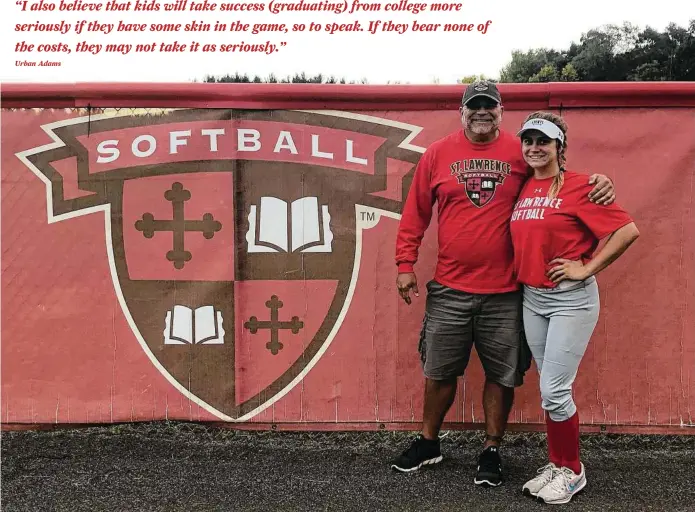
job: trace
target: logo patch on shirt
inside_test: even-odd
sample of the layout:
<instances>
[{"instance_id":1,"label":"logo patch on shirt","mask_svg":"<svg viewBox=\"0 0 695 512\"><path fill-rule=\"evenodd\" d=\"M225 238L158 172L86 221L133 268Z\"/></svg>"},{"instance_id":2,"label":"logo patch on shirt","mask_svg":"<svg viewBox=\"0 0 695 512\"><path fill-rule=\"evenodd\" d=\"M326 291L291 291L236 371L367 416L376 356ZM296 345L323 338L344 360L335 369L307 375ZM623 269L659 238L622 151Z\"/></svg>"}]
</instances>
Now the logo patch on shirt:
<instances>
[{"instance_id":1,"label":"logo patch on shirt","mask_svg":"<svg viewBox=\"0 0 695 512\"><path fill-rule=\"evenodd\" d=\"M477 207L482 207L489 203L494 197L497 186L503 183L504 179L511 174L511 164L499 160L483 159L467 159L469 160L455 161L450 166L451 174L457 178L458 183L464 185L467 196L472 203Z\"/></svg>"}]
</instances>

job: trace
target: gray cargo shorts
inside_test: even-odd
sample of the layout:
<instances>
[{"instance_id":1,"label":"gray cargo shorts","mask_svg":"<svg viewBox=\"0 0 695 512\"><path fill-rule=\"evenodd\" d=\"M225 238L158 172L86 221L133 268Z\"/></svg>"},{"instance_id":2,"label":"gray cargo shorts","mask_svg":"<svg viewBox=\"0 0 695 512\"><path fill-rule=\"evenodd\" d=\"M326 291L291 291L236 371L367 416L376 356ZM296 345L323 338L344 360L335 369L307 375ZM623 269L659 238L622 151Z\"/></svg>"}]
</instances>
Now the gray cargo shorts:
<instances>
[{"instance_id":1,"label":"gray cargo shorts","mask_svg":"<svg viewBox=\"0 0 695 512\"><path fill-rule=\"evenodd\" d=\"M433 280L427 283L426 309L420 336L419 348L425 376L433 380L449 380L463 375L470 359L471 351L474 345L487 379L506 387L517 387L523 385L523 378L531 363L531 354L525 339L523 326L522 291L496 294L474 294L452 289Z\"/></svg>"}]
</instances>

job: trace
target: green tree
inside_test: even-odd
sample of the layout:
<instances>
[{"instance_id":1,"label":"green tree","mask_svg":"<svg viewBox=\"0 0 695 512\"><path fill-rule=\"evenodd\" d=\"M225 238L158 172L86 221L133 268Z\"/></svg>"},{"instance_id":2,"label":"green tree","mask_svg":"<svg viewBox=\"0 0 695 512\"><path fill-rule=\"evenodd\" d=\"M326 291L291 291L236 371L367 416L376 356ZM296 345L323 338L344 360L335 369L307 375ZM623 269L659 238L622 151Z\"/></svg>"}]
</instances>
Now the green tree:
<instances>
[{"instance_id":1,"label":"green tree","mask_svg":"<svg viewBox=\"0 0 695 512\"><path fill-rule=\"evenodd\" d=\"M640 34L632 56L633 64L633 69L627 77L631 80L692 80L695 63L695 22L691 22L689 28L683 28L670 23L664 32L660 32L648 27Z\"/></svg>"},{"instance_id":2,"label":"green tree","mask_svg":"<svg viewBox=\"0 0 695 512\"><path fill-rule=\"evenodd\" d=\"M676 80L687 81L695 81L695 20L691 20L688 28L685 32L682 44L678 48L674 61L674 65Z\"/></svg>"},{"instance_id":3,"label":"green tree","mask_svg":"<svg viewBox=\"0 0 695 512\"><path fill-rule=\"evenodd\" d=\"M541 68L539 72L531 76L528 81L531 82L552 82L558 80L558 73L556 68L551 64L547 64Z\"/></svg>"},{"instance_id":4,"label":"green tree","mask_svg":"<svg viewBox=\"0 0 695 512\"><path fill-rule=\"evenodd\" d=\"M572 81L578 81L579 77L577 71L571 63L568 63L562 70L560 78L561 81L569 82Z\"/></svg>"},{"instance_id":5,"label":"green tree","mask_svg":"<svg viewBox=\"0 0 695 512\"><path fill-rule=\"evenodd\" d=\"M614 55L616 51L617 42L616 32L610 27L607 29L594 29L581 36L577 55L572 59L571 63L583 80L591 81L612 80L611 73L615 71L614 62Z\"/></svg>"},{"instance_id":6,"label":"green tree","mask_svg":"<svg viewBox=\"0 0 695 512\"><path fill-rule=\"evenodd\" d=\"M512 60L500 71L500 82L528 82L531 77L538 74L545 66L550 65L556 68L556 63L563 60L564 56L559 51L542 48L524 52L516 50L512 52Z\"/></svg>"},{"instance_id":7,"label":"green tree","mask_svg":"<svg viewBox=\"0 0 695 512\"><path fill-rule=\"evenodd\" d=\"M468 75L463 77L459 79L457 79L457 83L460 84L469 84L479 80L487 80L491 82L495 82L495 80L487 77L483 74L478 75L474 74L475 75Z\"/></svg>"},{"instance_id":8,"label":"green tree","mask_svg":"<svg viewBox=\"0 0 695 512\"><path fill-rule=\"evenodd\" d=\"M581 36L579 42L573 42L567 50L533 49L525 52L513 51L511 60L500 72L501 82L521 82L574 81L676 80L695 81L695 20L691 20L686 28L672 23L662 32L649 27L642 30L628 22L621 25L608 25L590 30Z\"/></svg>"},{"instance_id":9,"label":"green tree","mask_svg":"<svg viewBox=\"0 0 695 512\"><path fill-rule=\"evenodd\" d=\"M216 77L211 75L205 77L204 82L209 83L315 83L338 84L347 84L345 77L338 80L335 76L326 77L322 74L318 74L313 76L309 76L304 72L278 79L276 75L271 73L266 79L256 75L252 78L247 74L242 74L236 72L233 74L228 74ZM366 79L362 79L359 83L367 83ZM354 84L355 80L348 83Z\"/></svg>"}]
</instances>

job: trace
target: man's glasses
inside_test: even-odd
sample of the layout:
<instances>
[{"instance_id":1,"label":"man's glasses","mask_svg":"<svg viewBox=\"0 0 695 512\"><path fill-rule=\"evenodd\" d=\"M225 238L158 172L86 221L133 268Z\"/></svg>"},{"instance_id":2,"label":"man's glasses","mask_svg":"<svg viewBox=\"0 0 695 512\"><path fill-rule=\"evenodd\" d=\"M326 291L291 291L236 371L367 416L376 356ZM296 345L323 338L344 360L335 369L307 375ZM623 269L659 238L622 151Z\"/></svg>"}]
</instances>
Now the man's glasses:
<instances>
[{"instance_id":1,"label":"man's glasses","mask_svg":"<svg viewBox=\"0 0 695 512\"><path fill-rule=\"evenodd\" d=\"M466 103L465 107L471 110L481 110L479 109L491 110L497 107L498 103L493 100L486 98L476 98Z\"/></svg>"}]
</instances>

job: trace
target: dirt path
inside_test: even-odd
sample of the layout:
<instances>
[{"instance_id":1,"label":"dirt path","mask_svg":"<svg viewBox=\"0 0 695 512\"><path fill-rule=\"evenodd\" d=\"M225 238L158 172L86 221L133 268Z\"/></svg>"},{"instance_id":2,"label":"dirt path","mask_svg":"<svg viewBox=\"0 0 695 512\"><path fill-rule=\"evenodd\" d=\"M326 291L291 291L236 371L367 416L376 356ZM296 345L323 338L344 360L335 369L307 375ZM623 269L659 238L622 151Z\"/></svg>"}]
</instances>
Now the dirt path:
<instances>
[{"instance_id":1,"label":"dirt path","mask_svg":"<svg viewBox=\"0 0 695 512\"><path fill-rule=\"evenodd\" d=\"M547 506L535 502L519 493L522 485L544 460L544 436L536 434L512 434L502 450L508 481L497 489L480 489L472 483L481 437L479 433L452 432L443 440L444 464L406 476L388 469L388 460L408 442L412 433L245 433L186 424L142 424L49 432L2 432L2 512L27 511L267 511L426 511L442 512L548 510ZM575 511L695 511L695 437L584 436L583 453L589 486L565 509Z\"/></svg>"}]
</instances>

